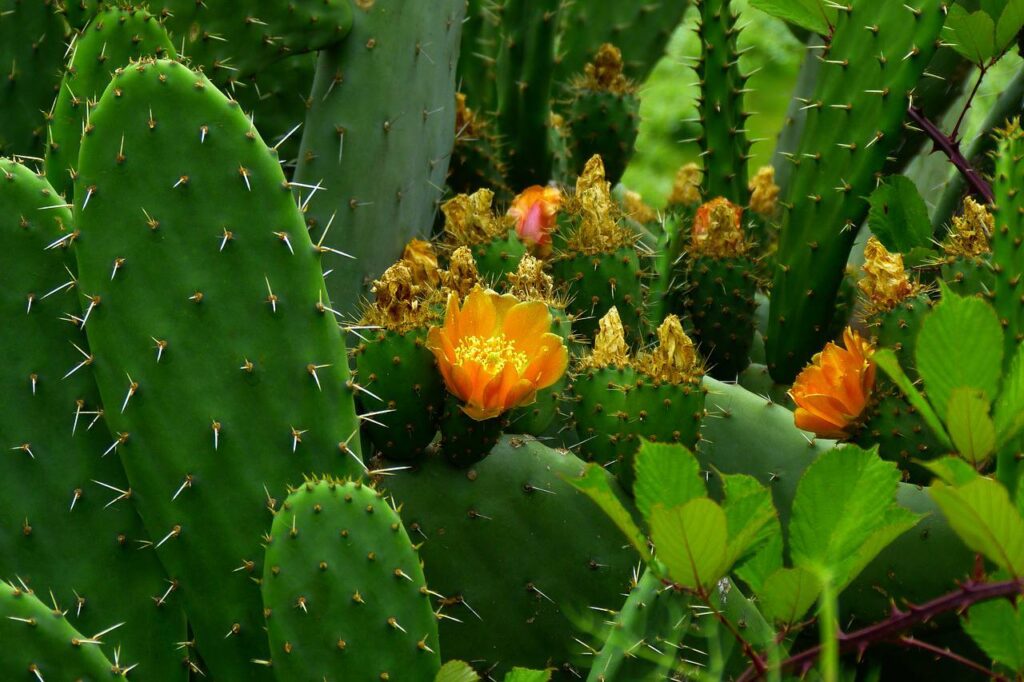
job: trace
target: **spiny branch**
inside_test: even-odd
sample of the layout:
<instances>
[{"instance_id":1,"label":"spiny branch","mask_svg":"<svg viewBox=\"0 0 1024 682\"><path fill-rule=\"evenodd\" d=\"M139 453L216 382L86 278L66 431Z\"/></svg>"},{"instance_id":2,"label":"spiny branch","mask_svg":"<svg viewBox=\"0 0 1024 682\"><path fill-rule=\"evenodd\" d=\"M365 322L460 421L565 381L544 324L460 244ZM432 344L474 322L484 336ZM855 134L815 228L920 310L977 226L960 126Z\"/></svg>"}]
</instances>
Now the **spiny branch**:
<instances>
[{"instance_id":1,"label":"spiny branch","mask_svg":"<svg viewBox=\"0 0 1024 682\"><path fill-rule=\"evenodd\" d=\"M950 612L961 612L978 603L999 598L1012 598L1024 593L1024 579L1015 579L1007 581L988 583L969 581L962 584L958 590L942 596L921 605L907 605L904 611L893 605L890 617L880 622L849 633L839 633L838 637L840 654L855 653L861 655L873 644L890 641L907 646L917 645L917 640L908 641L900 636L905 632L942 614ZM815 645L785 660L778 666L781 672L795 671L801 675L813 666L821 652L821 645ZM765 673L752 664L737 681L748 682L762 678ZM958 656L957 661L962 662Z\"/></svg>"},{"instance_id":2,"label":"spiny branch","mask_svg":"<svg viewBox=\"0 0 1024 682\"><path fill-rule=\"evenodd\" d=\"M990 186L964 156L960 150L959 144L944 133L917 107L911 106L908 111L910 118L932 141L936 149L943 152L954 166L963 176L974 194L984 199L986 204L994 204L994 195Z\"/></svg>"}]
</instances>

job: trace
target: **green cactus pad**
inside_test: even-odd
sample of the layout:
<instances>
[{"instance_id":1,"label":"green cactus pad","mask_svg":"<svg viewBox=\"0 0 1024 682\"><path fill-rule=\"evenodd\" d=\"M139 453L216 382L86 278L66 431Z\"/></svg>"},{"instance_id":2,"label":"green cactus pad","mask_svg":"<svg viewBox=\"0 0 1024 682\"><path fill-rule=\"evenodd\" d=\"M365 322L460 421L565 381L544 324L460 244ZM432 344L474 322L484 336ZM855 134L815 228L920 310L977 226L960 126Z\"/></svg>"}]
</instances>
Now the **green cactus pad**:
<instances>
[{"instance_id":1,"label":"green cactus pad","mask_svg":"<svg viewBox=\"0 0 1024 682\"><path fill-rule=\"evenodd\" d=\"M41 156L45 139L46 119L59 89L67 26L63 19L56 11L53 0L0 0L0 111L4 112L0 120L0 156L13 154Z\"/></svg>"},{"instance_id":2,"label":"green cactus pad","mask_svg":"<svg viewBox=\"0 0 1024 682\"><path fill-rule=\"evenodd\" d=\"M689 288L684 297L684 306L693 327L693 337L707 361L710 375L725 380L734 380L750 363L750 351L754 339L757 283L755 262L748 258L717 258L703 256L694 259L689 268L688 279Z\"/></svg>"},{"instance_id":3,"label":"green cactus pad","mask_svg":"<svg viewBox=\"0 0 1024 682\"><path fill-rule=\"evenodd\" d=\"M995 285L995 277L989 257L985 256L963 256L961 257L950 257L941 264L940 277L955 294L962 296L982 296L988 298L994 295Z\"/></svg>"},{"instance_id":4,"label":"green cactus pad","mask_svg":"<svg viewBox=\"0 0 1024 682\"><path fill-rule=\"evenodd\" d=\"M326 294L319 263L321 249L311 243L277 160L239 109L202 76L175 62L159 61L129 67L116 75L92 115L93 131L83 140L74 214L81 232L77 254L86 329L113 442L124 463L140 513L163 563L181 587L200 654L214 677L248 674L255 680L271 673L249 662L268 656L256 578L261 575L260 537L269 521L268 510L304 472L359 473L357 424L344 344Z\"/></svg>"},{"instance_id":5,"label":"green cactus pad","mask_svg":"<svg viewBox=\"0 0 1024 682\"><path fill-rule=\"evenodd\" d=\"M410 682L432 682L440 666L437 624L420 562L397 513L379 492L361 483L312 480L294 490L276 515L267 547L262 587L275 674L279 680L320 682L324 680L406 680Z\"/></svg>"},{"instance_id":6,"label":"green cactus pad","mask_svg":"<svg viewBox=\"0 0 1024 682\"><path fill-rule=\"evenodd\" d=\"M383 330L360 344L354 351L357 377L369 390L383 399L384 403L376 403L373 398L366 396L361 400L365 413L388 409L394 411L372 415L373 421L366 421L362 431L373 445L376 451L393 460L414 460L420 458L437 433L439 419L443 410L445 391L433 354L425 346L425 329L415 329L404 333Z\"/></svg>"},{"instance_id":7,"label":"green cactus pad","mask_svg":"<svg viewBox=\"0 0 1024 682\"><path fill-rule=\"evenodd\" d=\"M509 230L505 238L493 240L470 246L480 275L483 281L491 283L496 283L505 281L507 274L515 272L519 262L527 252L526 246L518 237L514 230Z\"/></svg>"},{"instance_id":8,"label":"green cactus pad","mask_svg":"<svg viewBox=\"0 0 1024 682\"><path fill-rule=\"evenodd\" d=\"M301 191L308 227L318 235L334 220L324 244L355 257L356 261L343 260L327 281L332 298L343 312L354 313L367 286L401 255L404 245L413 237L428 238L443 190L455 131L455 68L465 1L411 2L404 0L380 0L357 3L352 33L339 47L321 52L294 178L308 187ZM310 196L309 186L324 188Z\"/></svg>"},{"instance_id":9,"label":"green cactus pad","mask_svg":"<svg viewBox=\"0 0 1024 682\"><path fill-rule=\"evenodd\" d=\"M105 10L96 15L82 31L75 44L75 49L53 108L46 148L46 175L49 182L64 196L71 198L81 139L91 112L110 80L114 70L146 56L175 57L175 51L164 29L154 16L141 9L122 9L114 7Z\"/></svg>"},{"instance_id":10,"label":"green cactus pad","mask_svg":"<svg viewBox=\"0 0 1024 682\"><path fill-rule=\"evenodd\" d=\"M612 523L584 496L565 482L580 475L585 463L570 454L554 451L532 440L506 436L488 457L468 470L453 468L439 456L426 459L415 470L387 478L387 491L394 495L412 539L418 543L431 589L443 595L440 628L445 658L467 659L496 677L513 666L541 668L574 662L586 664L585 649L573 638L598 627L605 617L597 608L618 608L637 558Z\"/></svg>"},{"instance_id":11,"label":"green cactus pad","mask_svg":"<svg viewBox=\"0 0 1024 682\"><path fill-rule=\"evenodd\" d=\"M904 473L905 480L922 485L931 481L935 476L919 465L916 461L926 461L948 454L917 411L895 388L883 382L876 391L879 395L867 409L853 438L854 442L869 448L877 445L880 454L883 458L896 462Z\"/></svg>"},{"instance_id":12,"label":"green cactus pad","mask_svg":"<svg viewBox=\"0 0 1024 682\"><path fill-rule=\"evenodd\" d=\"M0 658L0 677L6 680L78 680L82 682L96 682L122 677L126 668L111 663L100 648L110 643L95 635L83 635L67 621L62 611L54 606L46 606L32 593L0 580L0 639L4 644L6 651ZM105 630L118 624L111 621Z\"/></svg>"},{"instance_id":13,"label":"green cactus pad","mask_svg":"<svg viewBox=\"0 0 1024 682\"><path fill-rule=\"evenodd\" d=\"M504 415L480 421L471 418L461 409L462 401L448 393L444 403L444 410L440 422L441 439L440 443L441 449L452 465L458 467L468 467L487 457L498 442L506 422Z\"/></svg>"},{"instance_id":14,"label":"green cactus pad","mask_svg":"<svg viewBox=\"0 0 1024 682\"><path fill-rule=\"evenodd\" d=\"M801 144L789 160L797 165L787 184L785 203L792 207L784 213L777 254L769 324L766 336L768 367L779 383L791 382L804 365L826 342L845 265L859 226L870 208L866 200L893 146L898 143L910 96L935 51L945 19L944 0L878 3L874 0L854 0L838 9L835 27L821 60L816 91L809 96Z\"/></svg>"},{"instance_id":15,"label":"green cactus pad","mask_svg":"<svg viewBox=\"0 0 1024 682\"><path fill-rule=\"evenodd\" d=\"M186 634L179 594L158 561L132 502L129 484L116 456L103 456L111 441L100 415L102 410L84 334L71 322L82 315L72 277L73 257L67 247L74 239L70 212L47 182L25 166L0 159L0 266L6 281L2 298L0 346L13 351L0 367L0 391L7 398L0 416L3 455L0 467L0 576L20 579L39 594L50 594L67 610L72 626L92 634L120 621L127 626L109 635L105 642L121 646L122 661L139 666L133 677L142 680L183 679L176 645Z\"/></svg>"},{"instance_id":16,"label":"green cactus pad","mask_svg":"<svg viewBox=\"0 0 1024 682\"><path fill-rule=\"evenodd\" d=\"M597 332L599 319L613 307L618 308L628 341L635 342L642 337L646 325L643 280L645 274L641 267L640 256L635 247L623 247L614 252L591 255L579 253L566 253L552 264L552 273L558 282L563 282L568 285L570 300L566 310L573 316L573 328L587 343L592 342Z\"/></svg>"},{"instance_id":17,"label":"green cactus pad","mask_svg":"<svg viewBox=\"0 0 1024 682\"><path fill-rule=\"evenodd\" d=\"M577 175L582 172L585 164L594 154L599 154L604 161L607 177L613 185L619 182L633 153L640 122L640 101L635 92L616 93L581 87L575 89L567 120L567 125L572 146L571 153L575 166L571 171Z\"/></svg>"}]
</instances>

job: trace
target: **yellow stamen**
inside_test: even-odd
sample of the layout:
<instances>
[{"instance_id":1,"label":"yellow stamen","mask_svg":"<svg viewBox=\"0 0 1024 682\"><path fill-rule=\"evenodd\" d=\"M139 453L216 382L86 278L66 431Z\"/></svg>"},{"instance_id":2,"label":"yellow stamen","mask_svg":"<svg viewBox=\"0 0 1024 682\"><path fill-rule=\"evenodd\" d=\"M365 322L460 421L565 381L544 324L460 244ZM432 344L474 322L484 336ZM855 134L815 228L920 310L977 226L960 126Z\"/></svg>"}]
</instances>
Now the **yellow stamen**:
<instances>
[{"instance_id":1,"label":"yellow stamen","mask_svg":"<svg viewBox=\"0 0 1024 682\"><path fill-rule=\"evenodd\" d=\"M478 362L486 372L492 375L497 375L510 363L518 373L522 373L528 365L528 359L525 353L517 350L515 344L502 333L494 336L483 338L476 336L467 336L461 338L458 345L455 349L456 360L460 365L470 361Z\"/></svg>"}]
</instances>

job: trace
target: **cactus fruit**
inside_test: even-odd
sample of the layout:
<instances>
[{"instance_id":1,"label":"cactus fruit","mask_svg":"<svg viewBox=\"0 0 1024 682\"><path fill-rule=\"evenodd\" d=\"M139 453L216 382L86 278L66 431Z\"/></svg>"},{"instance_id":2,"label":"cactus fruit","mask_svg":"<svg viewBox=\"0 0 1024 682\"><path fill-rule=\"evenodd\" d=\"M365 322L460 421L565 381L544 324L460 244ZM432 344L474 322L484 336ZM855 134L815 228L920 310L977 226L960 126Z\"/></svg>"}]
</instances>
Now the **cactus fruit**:
<instances>
[{"instance_id":1,"label":"cactus fruit","mask_svg":"<svg viewBox=\"0 0 1024 682\"><path fill-rule=\"evenodd\" d=\"M455 72L465 0L408 3L404 0L376 0L355 2L353 30L339 46L320 52L294 180L301 185L308 227L318 233L335 220L324 244L356 258L326 279L329 293L341 312L354 313L369 284L399 257L410 238L427 238L444 186L455 129Z\"/></svg>"},{"instance_id":2,"label":"cactus fruit","mask_svg":"<svg viewBox=\"0 0 1024 682\"><path fill-rule=\"evenodd\" d=\"M53 679L71 679L92 682L125 676L128 670L119 663L111 663L100 648L105 644L101 638L118 628L117 622L110 622L108 627L92 636L83 635L66 620L65 612L56 603L51 607L44 605L32 592L0 580L0 638L8 649L0 659L0 676L7 680L26 679L46 680Z\"/></svg>"},{"instance_id":3,"label":"cactus fruit","mask_svg":"<svg viewBox=\"0 0 1024 682\"><path fill-rule=\"evenodd\" d=\"M51 114L46 151L46 175L48 180L61 195L71 198L82 136L87 132L91 112L110 80L113 70L147 56L175 58L175 51L164 29L154 16L142 9L112 7L96 14L78 37L73 54Z\"/></svg>"},{"instance_id":4,"label":"cactus fruit","mask_svg":"<svg viewBox=\"0 0 1024 682\"><path fill-rule=\"evenodd\" d=\"M483 186L495 190L500 202L509 199L511 192L505 180L506 167L502 157L501 145L493 129L493 122L483 114L468 107L464 93L456 93L456 132L447 185L457 194L470 194Z\"/></svg>"},{"instance_id":5,"label":"cactus fruit","mask_svg":"<svg viewBox=\"0 0 1024 682\"><path fill-rule=\"evenodd\" d=\"M122 458L141 515L165 566L181 587L200 654L214 677L247 671L256 679L270 675L248 661L267 658L258 591L252 578L261 574L260 540L268 509L303 472L359 473L357 425L344 345L326 293L318 259L326 248L311 242L276 159L238 108L202 76L175 62L153 61L118 70L91 117L93 128L83 141L75 201L82 315L115 449Z\"/></svg>"},{"instance_id":6,"label":"cactus fruit","mask_svg":"<svg viewBox=\"0 0 1024 682\"><path fill-rule=\"evenodd\" d=\"M724 379L733 379L749 365L749 355L754 336L755 296L758 284L755 272L756 266L748 253L753 249L744 232L742 209L724 198L718 198L701 206L697 211L690 234L690 241L685 259L688 288L683 296L685 309L693 326L694 337L707 361L712 375Z\"/></svg>"},{"instance_id":7,"label":"cactus fruit","mask_svg":"<svg viewBox=\"0 0 1024 682\"><path fill-rule=\"evenodd\" d=\"M401 506L403 519L413 540L422 543L419 549L431 589L442 594L440 632L445 657L473 661L475 666L500 679L501 670L516 665L540 668L587 661L575 630L594 631L605 617L596 609L615 608L622 602L619 595L628 585L636 555L630 547L624 547L618 530L566 481L579 476L585 464L571 454L555 451L527 438L505 437L488 457L468 470L454 469L440 457L429 457L412 470L387 478L387 489Z\"/></svg>"},{"instance_id":8,"label":"cactus fruit","mask_svg":"<svg viewBox=\"0 0 1024 682\"><path fill-rule=\"evenodd\" d=\"M852 441L866 447L877 446L882 457L895 462L901 467L905 481L922 485L931 480L932 474L917 463L933 459L947 453L919 413L895 388L883 383L876 390L876 394L852 431Z\"/></svg>"},{"instance_id":9,"label":"cactus fruit","mask_svg":"<svg viewBox=\"0 0 1024 682\"><path fill-rule=\"evenodd\" d=\"M790 381L826 340L843 271L859 225L870 207L865 200L896 141L908 108L908 98L934 53L945 19L945 3L939 0L879 4L868 0L856 0L838 9L836 23L824 51L817 87L807 103L808 112L799 149L789 158L798 165L787 186L787 206L781 229L766 342L769 368L777 382Z\"/></svg>"},{"instance_id":10,"label":"cactus fruit","mask_svg":"<svg viewBox=\"0 0 1024 682\"><path fill-rule=\"evenodd\" d=\"M471 195L458 195L441 205L445 220L444 231L448 242L453 249L464 245L471 248L479 274L488 283L496 283L504 280L507 273L514 272L518 263L527 250L525 245L521 242L508 218L496 215L492 206L494 194L490 189L479 189Z\"/></svg>"},{"instance_id":11,"label":"cactus fruit","mask_svg":"<svg viewBox=\"0 0 1024 682\"><path fill-rule=\"evenodd\" d=\"M619 210L612 198L600 157L593 157L588 162L583 174L577 180L575 194L568 203L567 211L571 225L564 236L564 248L556 257L552 267L556 281L568 283L570 300L568 308L573 317L574 328L584 340L591 341L597 333L599 319L613 307L617 308L629 340L638 340L643 335L645 322L643 279L646 273L641 267L636 234L619 223Z\"/></svg>"},{"instance_id":12,"label":"cactus fruit","mask_svg":"<svg viewBox=\"0 0 1024 682\"><path fill-rule=\"evenodd\" d=\"M596 154L602 158L608 180L614 185L619 182L632 155L639 128L639 114L640 106L636 85L623 75L622 53L618 47L606 43L599 48L592 63L586 64L584 72L576 77L571 84L572 97L567 121L569 137L572 141L571 155L576 165L572 170L576 175L582 174L586 162Z\"/></svg>"},{"instance_id":13,"label":"cactus fruit","mask_svg":"<svg viewBox=\"0 0 1024 682\"><path fill-rule=\"evenodd\" d=\"M110 446L85 338L73 322L81 317L69 247L76 239L70 212L47 182L25 166L0 159L0 266L5 278L0 346L14 350L0 366L0 388L8 400L0 414L0 432L4 439L0 471L0 575L21 578L23 584L69 608L68 617L75 628L92 634L120 622L127 626L109 634L105 643L120 647L123 660L139 666L132 679L158 680L179 678L180 655L175 644L185 638L185 623L175 585L160 565L133 504L131 489L116 456L103 456Z\"/></svg>"},{"instance_id":14,"label":"cactus fruit","mask_svg":"<svg viewBox=\"0 0 1024 682\"><path fill-rule=\"evenodd\" d=\"M1 0L0 5L0 79L0 109L3 113L0 123L0 156L16 154L40 156L43 150L48 112L60 86L61 65L65 51L66 24L55 10L53 0Z\"/></svg>"},{"instance_id":15,"label":"cactus fruit","mask_svg":"<svg viewBox=\"0 0 1024 682\"><path fill-rule=\"evenodd\" d=\"M375 302L366 306L360 325L371 330L353 351L357 375L365 389L362 402L367 423L362 431L380 454L395 460L411 460L421 456L436 434L443 406L444 388L432 354L425 346L427 329L437 318L436 305L430 301L431 293L429 282L418 282L404 260L389 268L374 285ZM385 402L378 411L367 391L383 398Z\"/></svg>"},{"instance_id":16,"label":"cactus fruit","mask_svg":"<svg viewBox=\"0 0 1024 682\"><path fill-rule=\"evenodd\" d=\"M746 136L746 120L749 115L743 108L747 77L740 72L737 42L740 30L736 24L738 19L729 0L696 0L700 10L700 21L697 31L701 46L701 55L696 67L701 89L699 102L700 120L703 131L700 137L704 167L704 190L708 197L723 197L744 207L748 200L747 164L751 145Z\"/></svg>"},{"instance_id":17,"label":"cactus fruit","mask_svg":"<svg viewBox=\"0 0 1024 682\"><path fill-rule=\"evenodd\" d=\"M262 590L272 655L271 664L279 680L408 680L414 682L432 682L440 667L437 620L433 611L420 560L395 509L381 493L364 483L312 478L292 491L276 514L267 545L262 584Z\"/></svg>"}]
</instances>

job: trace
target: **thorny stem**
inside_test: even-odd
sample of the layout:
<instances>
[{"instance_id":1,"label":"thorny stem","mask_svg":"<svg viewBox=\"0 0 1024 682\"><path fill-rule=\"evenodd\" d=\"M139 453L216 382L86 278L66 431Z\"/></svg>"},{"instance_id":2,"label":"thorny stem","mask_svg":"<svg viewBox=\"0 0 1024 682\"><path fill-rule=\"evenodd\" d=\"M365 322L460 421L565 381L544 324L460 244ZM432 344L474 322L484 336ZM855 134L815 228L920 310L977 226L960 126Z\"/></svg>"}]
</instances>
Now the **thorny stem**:
<instances>
[{"instance_id":1,"label":"thorny stem","mask_svg":"<svg viewBox=\"0 0 1024 682\"><path fill-rule=\"evenodd\" d=\"M959 131L968 111L970 110L974 99L978 91L987 71L986 66L980 66L978 77L973 89L965 103L952 132L949 139L955 143L959 144Z\"/></svg>"},{"instance_id":2,"label":"thorny stem","mask_svg":"<svg viewBox=\"0 0 1024 682\"><path fill-rule=\"evenodd\" d=\"M1000 673L996 673L980 664L948 649L937 646L917 639L911 636L902 636L899 641L900 644L911 648L917 648L932 654L937 658L945 658L959 664L985 675L991 679L1000 682L1007 682L1007 678Z\"/></svg>"},{"instance_id":3,"label":"thorny stem","mask_svg":"<svg viewBox=\"0 0 1024 682\"><path fill-rule=\"evenodd\" d=\"M768 670L767 665L751 644L747 641L739 631L714 604L706 590L701 585L694 594L710 609L716 618L731 634L740 646L744 654L751 662L751 669L755 671L758 678L762 677ZM681 589L676 585L672 585L674 589Z\"/></svg>"},{"instance_id":4,"label":"thorny stem","mask_svg":"<svg viewBox=\"0 0 1024 682\"><path fill-rule=\"evenodd\" d=\"M962 584L958 590L942 596L921 605L907 605L904 611L893 605L891 616L885 620L849 633L838 632L839 649L841 654L855 653L862 654L873 644L890 641L907 646L920 646L920 642L901 636L903 632L947 612L961 612L975 604L996 598L1010 598L1024 594L1024 578L990 583L968 581ZM823 648L819 644L790 657L778 665L781 672L794 671L803 674L815 663ZM737 682L749 682L763 678L765 671L752 664L739 678ZM945 654L945 650L928 648L932 652ZM960 657L954 659L961 663Z\"/></svg>"},{"instance_id":5,"label":"thorny stem","mask_svg":"<svg viewBox=\"0 0 1024 682\"><path fill-rule=\"evenodd\" d=\"M960 150L959 143L947 136L915 106L911 106L908 111L910 118L932 141L936 149L943 152L958 171L962 174L973 193L984 199L986 204L994 204L994 195L990 186L964 156Z\"/></svg>"}]
</instances>

